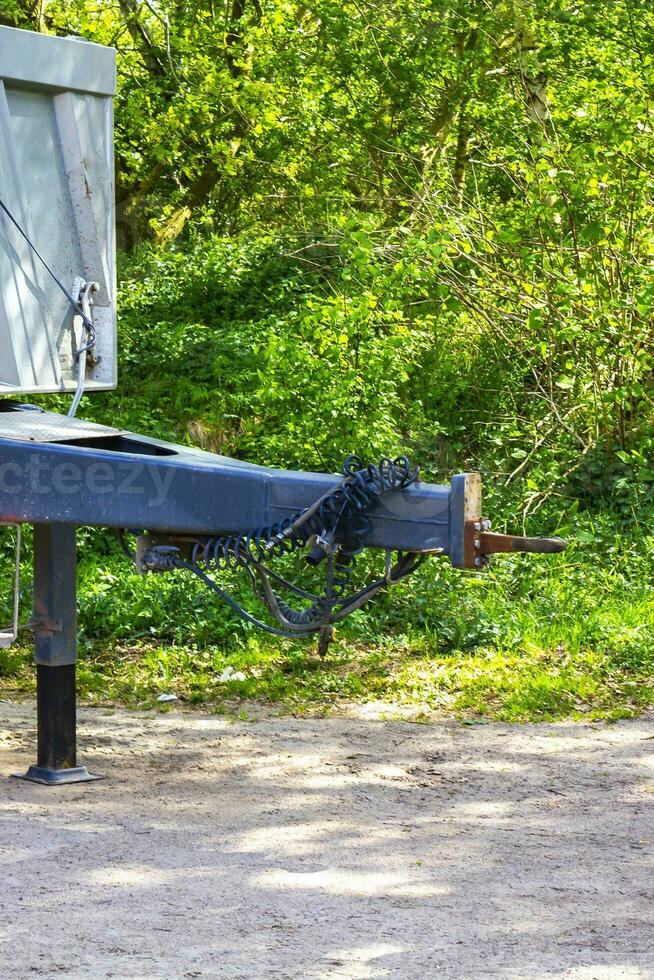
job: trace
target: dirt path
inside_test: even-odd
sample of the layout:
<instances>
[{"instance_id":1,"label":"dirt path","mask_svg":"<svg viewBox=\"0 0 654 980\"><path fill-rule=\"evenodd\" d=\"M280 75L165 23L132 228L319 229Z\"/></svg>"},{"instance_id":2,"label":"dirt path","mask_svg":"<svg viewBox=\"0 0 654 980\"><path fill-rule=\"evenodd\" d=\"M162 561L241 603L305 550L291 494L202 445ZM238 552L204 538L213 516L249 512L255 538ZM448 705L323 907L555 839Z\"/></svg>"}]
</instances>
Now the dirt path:
<instances>
[{"instance_id":1,"label":"dirt path","mask_svg":"<svg viewBox=\"0 0 654 980\"><path fill-rule=\"evenodd\" d=\"M654 718L603 725L463 726L452 722L429 726L345 719L307 720L272 718L251 725L200 714L147 715L86 709L80 713L84 763L109 777L98 783L52 789L3 778L33 761L34 715L32 706L0 703L0 977L5 978L321 978L575 978L654 978Z\"/></svg>"}]
</instances>

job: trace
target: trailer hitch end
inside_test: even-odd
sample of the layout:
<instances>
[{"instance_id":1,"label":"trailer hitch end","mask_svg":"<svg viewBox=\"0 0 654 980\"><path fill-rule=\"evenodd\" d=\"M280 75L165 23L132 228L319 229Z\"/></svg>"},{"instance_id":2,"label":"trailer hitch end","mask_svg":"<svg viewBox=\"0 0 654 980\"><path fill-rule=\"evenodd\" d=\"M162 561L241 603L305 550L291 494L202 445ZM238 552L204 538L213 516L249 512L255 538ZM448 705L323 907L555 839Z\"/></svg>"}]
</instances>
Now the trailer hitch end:
<instances>
[{"instance_id":1,"label":"trailer hitch end","mask_svg":"<svg viewBox=\"0 0 654 980\"><path fill-rule=\"evenodd\" d=\"M562 552L567 546L566 541L559 537L529 537L491 532L489 520L466 520L465 536L466 540L466 567L480 568L488 564L491 555L496 554L521 553L544 554L554 554Z\"/></svg>"},{"instance_id":2,"label":"trailer hitch end","mask_svg":"<svg viewBox=\"0 0 654 980\"><path fill-rule=\"evenodd\" d=\"M550 554L561 553L566 547L566 541L559 537L527 537L496 533L489 531L483 531L476 536L479 543L477 550L481 555L515 552Z\"/></svg>"}]
</instances>

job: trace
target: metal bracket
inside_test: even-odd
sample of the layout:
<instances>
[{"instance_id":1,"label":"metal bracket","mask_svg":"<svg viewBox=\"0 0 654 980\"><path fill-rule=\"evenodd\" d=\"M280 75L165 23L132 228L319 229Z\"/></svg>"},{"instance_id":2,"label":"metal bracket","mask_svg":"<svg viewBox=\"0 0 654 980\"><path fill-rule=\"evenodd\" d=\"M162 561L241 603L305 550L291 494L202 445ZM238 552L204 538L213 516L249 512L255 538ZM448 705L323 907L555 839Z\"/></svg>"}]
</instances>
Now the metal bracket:
<instances>
[{"instance_id":1,"label":"metal bracket","mask_svg":"<svg viewBox=\"0 0 654 980\"><path fill-rule=\"evenodd\" d=\"M16 642L19 626L18 622L19 614L20 590L20 570L21 548L21 525L12 523L3 526L11 526L15 528L16 532L15 558L14 569L13 596L13 606L12 623L11 627L0 631L0 649L5 649L9 648Z\"/></svg>"},{"instance_id":2,"label":"metal bracket","mask_svg":"<svg viewBox=\"0 0 654 980\"><path fill-rule=\"evenodd\" d=\"M179 554L179 548L172 545L157 542L151 535L138 535L134 560L137 573L143 575L151 572L162 573L172 570L175 566L175 560Z\"/></svg>"},{"instance_id":3,"label":"metal bracket","mask_svg":"<svg viewBox=\"0 0 654 980\"><path fill-rule=\"evenodd\" d=\"M81 316L73 316L73 342L77 351L76 357L77 363L77 387L73 400L67 413L68 417L74 417L84 392L86 377L87 357L90 365L92 356L87 345L89 340L85 337L84 322ZM78 298L85 317L92 322L93 294L101 289L97 282L87 282L79 277L74 280L73 291L74 298ZM81 339L78 347L77 335L80 327Z\"/></svg>"},{"instance_id":4,"label":"metal bracket","mask_svg":"<svg viewBox=\"0 0 654 980\"><path fill-rule=\"evenodd\" d=\"M11 777L31 782L51 786L83 782L94 781L104 778L102 774L90 774L85 766L79 766L61 769L54 769L33 764L25 773L13 773Z\"/></svg>"}]
</instances>

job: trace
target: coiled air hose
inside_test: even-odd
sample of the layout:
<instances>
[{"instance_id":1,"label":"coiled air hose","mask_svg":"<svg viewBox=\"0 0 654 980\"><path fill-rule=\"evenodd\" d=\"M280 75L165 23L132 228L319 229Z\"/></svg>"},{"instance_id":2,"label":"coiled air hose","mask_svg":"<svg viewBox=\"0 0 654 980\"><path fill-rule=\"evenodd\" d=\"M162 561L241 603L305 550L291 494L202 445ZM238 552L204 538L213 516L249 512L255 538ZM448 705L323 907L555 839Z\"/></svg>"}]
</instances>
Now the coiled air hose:
<instances>
[{"instance_id":1,"label":"coiled air hose","mask_svg":"<svg viewBox=\"0 0 654 980\"><path fill-rule=\"evenodd\" d=\"M183 539L191 551L187 560L181 557L177 547L155 545L142 555L142 563L147 570L164 571L179 568L191 572L220 597L246 621L277 635L298 637L321 633L321 650L325 650L330 638L332 625L359 608L385 586L395 584L423 563L426 555L399 554L393 566L387 552L385 574L356 592L348 593L357 557L364 549L372 525L366 514L384 494L405 489L417 481L420 474L403 455L393 460L384 456L378 464L365 464L356 456L347 456L342 469L343 479L308 508L278 523L237 534ZM260 587L259 594L280 626L273 627L254 617L210 577L208 572L246 570ZM315 566L326 560L327 568L324 594L319 595L306 591L267 567L267 561L307 547L306 562ZM295 608L280 595L279 589L309 601L307 606Z\"/></svg>"}]
</instances>

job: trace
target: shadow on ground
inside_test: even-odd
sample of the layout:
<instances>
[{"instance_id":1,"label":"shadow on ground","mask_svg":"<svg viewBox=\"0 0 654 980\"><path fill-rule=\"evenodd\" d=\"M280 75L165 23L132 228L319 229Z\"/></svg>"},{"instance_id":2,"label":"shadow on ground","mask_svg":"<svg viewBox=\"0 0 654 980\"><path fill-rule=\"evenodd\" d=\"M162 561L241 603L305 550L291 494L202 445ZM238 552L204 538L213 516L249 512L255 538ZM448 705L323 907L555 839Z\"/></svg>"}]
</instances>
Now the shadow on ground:
<instances>
[{"instance_id":1,"label":"shadow on ground","mask_svg":"<svg viewBox=\"0 0 654 980\"><path fill-rule=\"evenodd\" d=\"M0 976L20 980L33 976L83 978L292 978L568 977L606 980L653 977L654 725L651 718L606 725L461 726L454 722L429 726L344 719L299 720L284 718L246 724L198 714L142 715L86 709L81 712L82 761L108 776L103 782L52 789L3 778L33 761L34 713L31 705L0 704L0 849L2 862Z\"/></svg>"}]
</instances>

